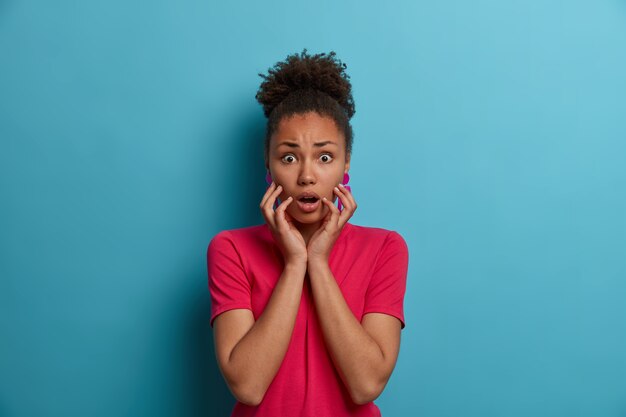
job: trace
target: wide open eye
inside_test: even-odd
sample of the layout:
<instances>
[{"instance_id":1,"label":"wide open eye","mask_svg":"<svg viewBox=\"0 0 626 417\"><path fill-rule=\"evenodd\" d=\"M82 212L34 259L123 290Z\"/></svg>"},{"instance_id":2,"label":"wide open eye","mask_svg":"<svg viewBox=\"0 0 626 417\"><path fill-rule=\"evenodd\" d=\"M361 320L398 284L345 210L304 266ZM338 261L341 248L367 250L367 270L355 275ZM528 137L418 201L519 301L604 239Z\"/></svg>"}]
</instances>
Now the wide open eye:
<instances>
[{"instance_id":1,"label":"wide open eye","mask_svg":"<svg viewBox=\"0 0 626 417\"><path fill-rule=\"evenodd\" d=\"M328 163L332 161L333 159L333 157L329 154L323 154L320 156L320 160L324 163Z\"/></svg>"},{"instance_id":2,"label":"wide open eye","mask_svg":"<svg viewBox=\"0 0 626 417\"><path fill-rule=\"evenodd\" d=\"M293 163L296 160L294 155L292 154L285 154L281 159L282 162L289 164Z\"/></svg>"}]
</instances>

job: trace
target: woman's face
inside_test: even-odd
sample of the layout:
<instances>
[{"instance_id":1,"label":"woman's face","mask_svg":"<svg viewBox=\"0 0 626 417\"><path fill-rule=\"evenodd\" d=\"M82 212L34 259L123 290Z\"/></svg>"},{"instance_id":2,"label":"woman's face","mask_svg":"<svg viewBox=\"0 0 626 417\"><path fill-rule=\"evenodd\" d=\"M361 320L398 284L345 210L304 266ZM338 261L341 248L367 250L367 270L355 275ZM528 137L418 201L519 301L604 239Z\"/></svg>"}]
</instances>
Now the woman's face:
<instances>
[{"instance_id":1,"label":"woman's face","mask_svg":"<svg viewBox=\"0 0 626 417\"><path fill-rule=\"evenodd\" d=\"M333 190L342 180L344 175L349 169L349 155L346 155L346 147L343 133L339 130L332 118L319 115L316 111L283 118L270 140L268 166L274 182L284 187L279 199L283 201L291 195L295 200L288 206L287 211L297 222L309 224L321 221L329 209L320 201L324 197L335 202Z\"/></svg>"}]
</instances>

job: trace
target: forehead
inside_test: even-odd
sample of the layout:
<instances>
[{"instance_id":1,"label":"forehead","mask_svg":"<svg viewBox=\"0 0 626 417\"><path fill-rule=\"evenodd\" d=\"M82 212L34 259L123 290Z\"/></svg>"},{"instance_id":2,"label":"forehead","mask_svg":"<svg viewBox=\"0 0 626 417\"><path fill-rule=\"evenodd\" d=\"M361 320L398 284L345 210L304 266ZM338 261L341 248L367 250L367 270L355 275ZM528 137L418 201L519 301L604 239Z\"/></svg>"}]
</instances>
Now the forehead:
<instances>
[{"instance_id":1,"label":"forehead","mask_svg":"<svg viewBox=\"0 0 626 417\"><path fill-rule=\"evenodd\" d=\"M322 116L315 112L311 112L303 114L297 114L282 118L272 136L274 143L277 144L281 141L286 140L306 144L310 142L328 141L337 143L339 145L343 143L343 134L338 128L334 120L327 116Z\"/></svg>"}]
</instances>

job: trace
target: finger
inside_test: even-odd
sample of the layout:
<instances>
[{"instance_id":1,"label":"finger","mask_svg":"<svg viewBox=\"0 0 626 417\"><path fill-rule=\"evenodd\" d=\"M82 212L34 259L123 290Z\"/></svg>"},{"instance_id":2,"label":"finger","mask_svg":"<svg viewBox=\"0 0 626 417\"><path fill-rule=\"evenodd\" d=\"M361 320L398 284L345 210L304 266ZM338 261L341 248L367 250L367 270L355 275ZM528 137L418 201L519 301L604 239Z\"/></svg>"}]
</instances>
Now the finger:
<instances>
[{"instance_id":1,"label":"finger","mask_svg":"<svg viewBox=\"0 0 626 417\"><path fill-rule=\"evenodd\" d=\"M280 194L283 190L282 186L278 184L274 190L265 201L264 204L264 209L268 209L273 212L273 207L276 200Z\"/></svg>"},{"instance_id":2,"label":"finger","mask_svg":"<svg viewBox=\"0 0 626 417\"><path fill-rule=\"evenodd\" d=\"M357 205L353 195L349 189L342 184L339 184L339 188L343 191L346 196L351 202L353 207L353 211L356 211L357 207Z\"/></svg>"},{"instance_id":3,"label":"finger","mask_svg":"<svg viewBox=\"0 0 626 417\"><path fill-rule=\"evenodd\" d=\"M273 213L269 213L264 209L261 210L261 211L264 218L266 222L270 227L271 229L275 229L276 227L276 225L274 219L274 215Z\"/></svg>"},{"instance_id":4,"label":"finger","mask_svg":"<svg viewBox=\"0 0 626 417\"><path fill-rule=\"evenodd\" d=\"M334 188L335 192L341 200L342 204L343 204L344 208L339 217L338 222L338 226L341 228L348 220L353 214L356 207L356 203L352 200L348 198L348 194L347 190L342 191L337 187Z\"/></svg>"},{"instance_id":5,"label":"finger","mask_svg":"<svg viewBox=\"0 0 626 417\"><path fill-rule=\"evenodd\" d=\"M271 194L275 189L276 185L276 183L272 181L272 182L268 187L265 192L262 198L260 205L262 207Z\"/></svg>"},{"instance_id":6,"label":"finger","mask_svg":"<svg viewBox=\"0 0 626 417\"><path fill-rule=\"evenodd\" d=\"M276 183L272 181L272 182L268 188L267 189L261 201L260 206L262 208L267 200L275 190L277 186L277 184Z\"/></svg>"},{"instance_id":7,"label":"finger","mask_svg":"<svg viewBox=\"0 0 626 417\"><path fill-rule=\"evenodd\" d=\"M342 184L338 186L345 196L346 200L351 203L343 205L348 207L341 213L343 217L339 220L342 225L346 223L350 217L352 217L357 208L357 204L352 193L350 189Z\"/></svg>"},{"instance_id":8,"label":"finger","mask_svg":"<svg viewBox=\"0 0 626 417\"><path fill-rule=\"evenodd\" d=\"M349 208L351 204L351 203L347 198L345 194L345 191L336 186L333 191L337 196L340 200L344 208L344 210Z\"/></svg>"},{"instance_id":9,"label":"finger","mask_svg":"<svg viewBox=\"0 0 626 417\"><path fill-rule=\"evenodd\" d=\"M293 224L293 218L286 210L282 213L284 213L285 219L288 224L292 227L296 227Z\"/></svg>"},{"instance_id":10,"label":"finger","mask_svg":"<svg viewBox=\"0 0 626 417\"><path fill-rule=\"evenodd\" d=\"M276 210L275 215L277 226L279 230L284 231L289 229L289 224L286 218L286 209L293 199L290 195L284 202L282 202Z\"/></svg>"},{"instance_id":11,"label":"finger","mask_svg":"<svg viewBox=\"0 0 626 417\"><path fill-rule=\"evenodd\" d=\"M321 220L321 224L317 231L318 232L326 228L326 226L330 221L332 217L333 213L333 212L330 208L330 206L334 206L333 202L323 197L322 202L324 204L328 201L330 204L326 213Z\"/></svg>"},{"instance_id":12,"label":"finger","mask_svg":"<svg viewBox=\"0 0 626 417\"><path fill-rule=\"evenodd\" d=\"M322 201L326 204L330 211L330 218L327 220L334 225L337 225L340 214L339 210L330 199L329 201L325 196Z\"/></svg>"},{"instance_id":13,"label":"finger","mask_svg":"<svg viewBox=\"0 0 626 417\"><path fill-rule=\"evenodd\" d=\"M275 190L271 193L269 197L265 202L262 208L263 215L270 226L276 228L275 216L273 208L274 203L276 199L280 194L282 190L282 186L278 185Z\"/></svg>"}]
</instances>

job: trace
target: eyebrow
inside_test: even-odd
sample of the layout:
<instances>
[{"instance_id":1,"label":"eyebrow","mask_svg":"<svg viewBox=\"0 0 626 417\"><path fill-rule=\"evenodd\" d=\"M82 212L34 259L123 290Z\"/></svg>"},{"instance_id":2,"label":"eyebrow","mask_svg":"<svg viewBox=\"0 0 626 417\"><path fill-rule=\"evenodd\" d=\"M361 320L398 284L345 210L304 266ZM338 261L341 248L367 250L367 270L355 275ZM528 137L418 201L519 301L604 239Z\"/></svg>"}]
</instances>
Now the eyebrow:
<instances>
[{"instance_id":1,"label":"eyebrow","mask_svg":"<svg viewBox=\"0 0 626 417\"><path fill-rule=\"evenodd\" d=\"M293 148L297 148L301 147L297 143L293 142L286 142L286 141L277 145L277 147L282 146L287 146ZM315 148L316 147L322 147L328 145L333 145L337 146L338 145L334 142L330 141L323 141L325 142L320 142L314 143Z\"/></svg>"}]
</instances>

